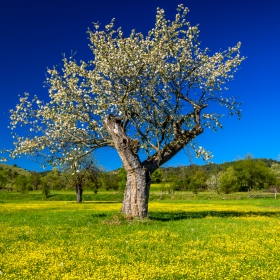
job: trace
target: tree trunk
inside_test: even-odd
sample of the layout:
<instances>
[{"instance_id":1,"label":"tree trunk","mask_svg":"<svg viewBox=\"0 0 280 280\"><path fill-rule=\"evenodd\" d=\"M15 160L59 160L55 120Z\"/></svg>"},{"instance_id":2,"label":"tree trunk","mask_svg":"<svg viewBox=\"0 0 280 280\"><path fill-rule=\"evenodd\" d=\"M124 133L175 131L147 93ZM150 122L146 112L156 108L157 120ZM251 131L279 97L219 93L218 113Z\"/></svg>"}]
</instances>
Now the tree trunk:
<instances>
[{"instance_id":1,"label":"tree trunk","mask_svg":"<svg viewBox=\"0 0 280 280\"><path fill-rule=\"evenodd\" d=\"M139 217L144 218L148 216L148 201L149 197L150 179L149 173L144 169L140 167L140 168L134 170L130 170L127 174L127 179L126 186L124 194L124 199L122 207L122 212L126 215L130 215L134 217Z\"/></svg>"},{"instance_id":2,"label":"tree trunk","mask_svg":"<svg viewBox=\"0 0 280 280\"><path fill-rule=\"evenodd\" d=\"M249 185L248 190L248 196L250 199L251 196L251 192L250 194L251 188Z\"/></svg>"},{"instance_id":3,"label":"tree trunk","mask_svg":"<svg viewBox=\"0 0 280 280\"><path fill-rule=\"evenodd\" d=\"M82 195L83 189L81 185L79 183L76 187L76 201L77 203L81 203L82 201Z\"/></svg>"},{"instance_id":4,"label":"tree trunk","mask_svg":"<svg viewBox=\"0 0 280 280\"><path fill-rule=\"evenodd\" d=\"M143 218L147 217L148 213L148 203L150 183L150 174L149 170L143 167L137 154L138 150L138 141L128 138L124 132L120 124L120 121L113 116L109 116L105 121L104 124L112 137L113 142L116 149L123 163L125 169L127 173L127 179L126 186L124 194L124 199L122 209L122 213L126 215L130 215L134 217L138 217Z\"/></svg>"}]
</instances>

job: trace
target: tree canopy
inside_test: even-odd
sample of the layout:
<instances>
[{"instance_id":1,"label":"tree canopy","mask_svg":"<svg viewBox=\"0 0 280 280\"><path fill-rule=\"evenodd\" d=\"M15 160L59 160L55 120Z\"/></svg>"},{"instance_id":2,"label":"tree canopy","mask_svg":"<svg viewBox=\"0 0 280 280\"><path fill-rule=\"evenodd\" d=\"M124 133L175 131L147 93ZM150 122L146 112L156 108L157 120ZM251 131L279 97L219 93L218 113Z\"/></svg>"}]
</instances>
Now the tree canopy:
<instances>
[{"instance_id":1,"label":"tree canopy","mask_svg":"<svg viewBox=\"0 0 280 280\"><path fill-rule=\"evenodd\" d=\"M239 105L233 98L222 97L221 92L225 83L233 78L233 74L244 58L239 55L240 43L228 50L210 55L208 49L200 49L198 26L193 26L185 19L188 9L180 5L174 22L167 20L162 9L157 9L156 25L146 36L133 30L129 37L124 37L121 28L114 30L114 20L105 26L105 30L99 31L99 25L95 24L96 31L89 30L90 46L94 56L93 60L76 62L72 57L63 59L62 70L57 67L48 70L49 75L46 82L49 87L50 102L44 102L35 97L29 101L27 92L15 109L11 111L11 127L14 131L18 126L30 126L28 135L20 136L15 134L15 148L11 155L31 154L36 155L42 151L49 150L44 155L55 155L60 160L72 156L72 151L78 149L86 153L103 146L115 146L103 122L111 115L119 119L126 134L139 141L139 147L145 150L148 156L154 155L158 164L164 161L168 148L172 148L171 143L190 140L207 127L215 129L222 124L219 120L221 116L214 113L206 112L206 108L216 102L228 108L230 114L240 114Z\"/></svg>"},{"instance_id":2,"label":"tree canopy","mask_svg":"<svg viewBox=\"0 0 280 280\"><path fill-rule=\"evenodd\" d=\"M239 103L233 97L224 96L225 84L231 80L244 58L240 56L240 42L224 51L212 54L208 48L203 49L200 47L198 26L193 26L185 19L189 9L179 4L174 21L166 19L164 10L158 8L155 25L146 36L132 29L130 36L125 37L121 28L114 29L114 18L102 31L99 24L94 24L95 30L88 30L93 58L86 62L64 57L61 66L48 69L46 83L49 88L50 102L43 102L36 96L31 100L28 94L20 98L20 102L11 113L11 128L14 132L20 126L28 127L29 133L22 136L18 133L13 134L15 148L9 152L13 158L28 153L52 164L56 162L60 164L80 158L101 147L109 146L117 148L127 174L127 186L141 182L149 185L151 173L174 156L207 128L216 129L222 126L216 104L225 107L230 115L240 115ZM198 156L210 157L202 147L194 147ZM139 151L145 152L147 156L142 163L138 156ZM144 176L134 173L139 169L146 169Z\"/></svg>"}]
</instances>

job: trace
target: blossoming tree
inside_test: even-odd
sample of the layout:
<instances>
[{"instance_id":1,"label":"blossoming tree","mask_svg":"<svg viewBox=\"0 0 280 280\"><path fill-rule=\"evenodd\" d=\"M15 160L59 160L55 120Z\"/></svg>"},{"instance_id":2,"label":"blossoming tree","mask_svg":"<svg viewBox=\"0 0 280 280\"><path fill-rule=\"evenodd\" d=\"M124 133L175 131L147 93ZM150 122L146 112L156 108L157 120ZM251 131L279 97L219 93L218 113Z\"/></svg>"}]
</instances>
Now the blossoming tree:
<instances>
[{"instance_id":1,"label":"blossoming tree","mask_svg":"<svg viewBox=\"0 0 280 280\"><path fill-rule=\"evenodd\" d=\"M11 156L16 157L25 154L42 157L50 163L58 162L63 164L68 161L75 161L101 147L115 147L127 173L127 180L122 209L123 214L139 217L146 217L148 213L148 201L151 173L174 156L207 128L221 127L220 115L216 113L217 104L228 109L230 115L236 114L240 116L239 104L234 99L223 95L225 83L232 79L233 75L244 58L239 55L240 43L222 52L218 52L211 55L209 49L201 49L198 39L199 31L197 26L193 26L185 19L189 9L180 4L174 21L167 20L163 9L157 9L155 27L149 31L147 37L133 30L128 38L124 36L121 28L114 29L114 19L101 31L99 25L94 23L95 31L89 30L90 46L93 53L93 59L87 62L64 58L62 67L58 68L48 69L49 102L43 102L35 96L32 101L26 93L19 103L11 113L11 129L13 130L20 126L27 126L30 133L26 134L14 133L14 149L9 152ZM197 147L196 151L199 156L207 156L202 148ZM146 159L141 161L138 154L142 151L146 155Z\"/></svg>"}]
</instances>

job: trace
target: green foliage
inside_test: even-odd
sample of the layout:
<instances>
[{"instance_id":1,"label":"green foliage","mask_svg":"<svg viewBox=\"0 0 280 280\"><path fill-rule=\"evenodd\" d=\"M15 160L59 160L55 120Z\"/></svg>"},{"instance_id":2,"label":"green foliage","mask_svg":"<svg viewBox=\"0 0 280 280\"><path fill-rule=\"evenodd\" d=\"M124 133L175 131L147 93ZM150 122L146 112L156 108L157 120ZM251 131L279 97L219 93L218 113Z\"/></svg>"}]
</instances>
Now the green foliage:
<instances>
[{"instance_id":1,"label":"green foliage","mask_svg":"<svg viewBox=\"0 0 280 280\"><path fill-rule=\"evenodd\" d=\"M101 188L108 191L109 190L117 190L118 188L118 182L116 174L114 174L111 172L103 172L100 179L101 181Z\"/></svg>"},{"instance_id":2,"label":"green foliage","mask_svg":"<svg viewBox=\"0 0 280 280\"><path fill-rule=\"evenodd\" d=\"M98 192L98 191L102 186L102 181L100 177L99 179L99 175L95 180L91 180L87 181L84 187L84 189L90 190L94 192L96 195Z\"/></svg>"},{"instance_id":3,"label":"green foliage","mask_svg":"<svg viewBox=\"0 0 280 280\"><path fill-rule=\"evenodd\" d=\"M275 185L279 187L280 185L280 163L273 163L271 166L271 170L272 172L275 176L276 180Z\"/></svg>"},{"instance_id":4,"label":"green foliage","mask_svg":"<svg viewBox=\"0 0 280 280\"><path fill-rule=\"evenodd\" d=\"M49 185L51 190L58 190L63 188L62 179L60 175L60 173L57 168L53 168L53 170L47 174L47 175L43 177L45 181L47 181Z\"/></svg>"},{"instance_id":5,"label":"green foliage","mask_svg":"<svg viewBox=\"0 0 280 280\"><path fill-rule=\"evenodd\" d=\"M48 181L48 177L46 176L42 178L41 181L40 187L45 198L48 198L50 194L51 188L51 182Z\"/></svg>"},{"instance_id":6,"label":"green foliage","mask_svg":"<svg viewBox=\"0 0 280 280\"><path fill-rule=\"evenodd\" d=\"M163 179L163 173L161 169L158 169L156 170L152 173L151 180L152 183L161 183Z\"/></svg>"},{"instance_id":7,"label":"green foliage","mask_svg":"<svg viewBox=\"0 0 280 280\"><path fill-rule=\"evenodd\" d=\"M205 173L201 170L195 170L195 171L191 173L189 180L189 187L188 187L193 193L197 194L198 192L198 190L202 190L206 188L206 180L207 178Z\"/></svg>"},{"instance_id":8,"label":"green foliage","mask_svg":"<svg viewBox=\"0 0 280 280\"><path fill-rule=\"evenodd\" d=\"M125 189L127 176L125 169L122 167L120 168L119 168L117 172L115 171L106 172L100 173L100 179L99 177L101 188L105 190L117 190L122 191Z\"/></svg>"},{"instance_id":9,"label":"green foliage","mask_svg":"<svg viewBox=\"0 0 280 280\"><path fill-rule=\"evenodd\" d=\"M220 173L218 180L220 188L221 191L227 194L238 190L238 178L235 169L231 166L224 170L226 171Z\"/></svg>"},{"instance_id":10,"label":"green foliage","mask_svg":"<svg viewBox=\"0 0 280 280\"><path fill-rule=\"evenodd\" d=\"M31 172L32 182L33 190L38 190L40 184L41 178L40 174L38 172L34 171Z\"/></svg>"},{"instance_id":11,"label":"green foliage","mask_svg":"<svg viewBox=\"0 0 280 280\"><path fill-rule=\"evenodd\" d=\"M251 155L247 155L244 160L238 161L233 163L233 166L236 172L237 178L238 176L239 188L240 190L244 190L261 189L266 188L275 184L276 182L276 178L275 173L273 173L271 169L261 160L254 160Z\"/></svg>"},{"instance_id":12,"label":"green foliage","mask_svg":"<svg viewBox=\"0 0 280 280\"><path fill-rule=\"evenodd\" d=\"M189 175L190 171L188 168L184 167L179 167L172 169L173 168L168 168L166 176L168 179L170 183L170 185L175 191L179 191L188 190L190 179L188 175Z\"/></svg>"},{"instance_id":13,"label":"green foliage","mask_svg":"<svg viewBox=\"0 0 280 280\"><path fill-rule=\"evenodd\" d=\"M171 185L174 190L180 190L178 191L187 190L191 191L197 195L197 191L206 189L206 181L207 177L205 172L200 168L194 165L190 167L181 167L176 169L177 171L177 175L173 177L173 182L172 180Z\"/></svg>"},{"instance_id":14,"label":"green foliage","mask_svg":"<svg viewBox=\"0 0 280 280\"><path fill-rule=\"evenodd\" d=\"M8 175L6 170L0 170L0 189L3 189L6 185L8 182Z\"/></svg>"},{"instance_id":15,"label":"green foliage","mask_svg":"<svg viewBox=\"0 0 280 280\"><path fill-rule=\"evenodd\" d=\"M15 180L15 184L17 191L21 192L23 194L27 194L32 187L32 178L29 176L19 175Z\"/></svg>"},{"instance_id":16,"label":"green foliage","mask_svg":"<svg viewBox=\"0 0 280 280\"><path fill-rule=\"evenodd\" d=\"M64 188L62 180L60 173L57 168L53 168L53 170L52 171L47 173L48 174L44 176L40 179L37 178L37 175L34 174L33 177L37 184L37 180L39 180L40 184L40 188L46 199L47 198L48 198L50 194L51 190L60 190Z\"/></svg>"},{"instance_id":17,"label":"green foliage","mask_svg":"<svg viewBox=\"0 0 280 280\"><path fill-rule=\"evenodd\" d=\"M118 186L118 190L120 191L124 191L124 190L126 186L127 174L124 168L125 167L121 167L118 171L117 176L118 184L117 182Z\"/></svg>"}]
</instances>

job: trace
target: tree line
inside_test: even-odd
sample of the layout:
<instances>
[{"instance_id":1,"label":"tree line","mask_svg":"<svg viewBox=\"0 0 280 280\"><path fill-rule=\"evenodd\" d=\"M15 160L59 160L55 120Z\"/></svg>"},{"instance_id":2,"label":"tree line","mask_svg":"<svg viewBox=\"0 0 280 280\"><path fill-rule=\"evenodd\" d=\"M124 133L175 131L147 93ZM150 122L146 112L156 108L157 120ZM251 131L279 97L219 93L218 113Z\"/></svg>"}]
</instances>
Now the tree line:
<instances>
[{"instance_id":1,"label":"tree line","mask_svg":"<svg viewBox=\"0 0 280 280\"><path fill-rule=\"evenodd\" d=\"M161 191L171 193L178 191L191 191L195 194L199 192L208 190L227 194L233 192L248 191L250 195L251 190L272 190L276 192L280 185L280 164L278 161L265 159L255 159L248 154L244 159L232 162L220 164L209 163L204 165L195 165L175 167L165 167L157 169L151 176L152 183L157 184L161 184ZM67 190L72 189L76 190L77 198L77 202L82 202L82 190L89 190L95 193L100 189L109 191L110 190L123 192L125 189L127 177L125 169L122 167L115 171L105 172L93 165L78 172L74 173L72 169L65 169L63 172L55 168L51 171L39 173L34 170L27 175L20 174L16 171L9 168L0 167L0 190L3 189L20 192L24 194L36 190L41 190L47 199L50 194L51 190Z\"/></svg>"},{"instance_id":2,"label":"tree line","mask_svg":"<svg viewBox=\"0 0 280 280\"><path fill-rule=\"evenodd\" d=\"M26 195L30 190L31 191L41 190L45 197L48 198L50 194L51 190L64 190L75 189L77 196L77 202L82 202L82 194L83 190L92 190L95 194L102 185L102 183L99 169L94 166L93 168L89 169L85 169L75 173L70 170L61 171L54 167L52 171L42 173L34 171L30 172L26 172L26 174L21 174L17 171L7 168L0 167L0 190L12 191L16 191Z\"/></svg>"},{"instance_id":3,"label":"tree line","mask_svg":"<svg viewBox=\"0 0 280 280\"><path fill-rule=\"evenodd\" d=\"M188 190L194 193L201 191L209 190L227 194L233 192L244 191L259 190L263 189L277 191L280 185L280 163L274 160L260 159L254 159L251 155L247 155L244 159L228 163L218 164L209 163L201 166L195 165L191 165L186 167L168 168L161 168L155 171L152 176L152 183L167 183L167 188L168 192Z\"/></svg>"},{"instance_id":4,"label":"tree line","mask_svg":"<svg viewBox=\"0 0 280 280\"><path fill-rule=\"evenodd\" d=\"M48 198L50 194L51 190L75 190L77 195L77 202L82 202L82 194L85 189L97 193L99 189L107 190L124 191L126 183L126 173L123 167L114 172L104 172L95 164L84 165L82 170L76 170L76 172L70 167L63 170L59 170L56 168L50 171L39 172L33 171L22 174L18 171L8 167L0 166L0 190L15 191L25 194L29 194L27 192L41 190L45 197Z\"/></svg>"}]
</instances>

